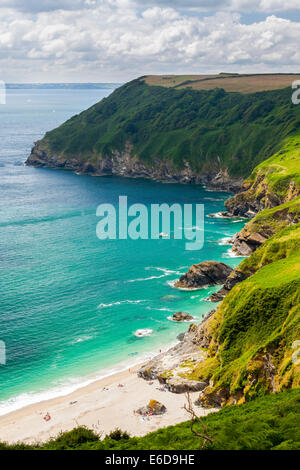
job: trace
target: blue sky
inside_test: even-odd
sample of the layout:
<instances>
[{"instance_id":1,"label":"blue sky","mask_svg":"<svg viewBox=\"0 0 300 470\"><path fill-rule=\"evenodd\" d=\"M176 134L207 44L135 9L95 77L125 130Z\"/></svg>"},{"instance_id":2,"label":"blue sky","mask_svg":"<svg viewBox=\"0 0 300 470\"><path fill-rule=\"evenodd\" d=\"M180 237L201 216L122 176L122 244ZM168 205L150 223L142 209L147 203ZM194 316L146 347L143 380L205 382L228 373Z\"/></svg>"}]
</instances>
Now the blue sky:
<instances>
[{"instance_id":1,"label":"blue sky","mask_svg":"<svg viewBox=\"0 0 300 470\"><path fill-rule=\"evenodd\" d=\"M0 0L0 79L8 82L67 81L125 81L144 74L175 73L213 73L222 71L239 72L300 72L300 0L171 0L40 0Z\"/></svg>"}]
</instances>

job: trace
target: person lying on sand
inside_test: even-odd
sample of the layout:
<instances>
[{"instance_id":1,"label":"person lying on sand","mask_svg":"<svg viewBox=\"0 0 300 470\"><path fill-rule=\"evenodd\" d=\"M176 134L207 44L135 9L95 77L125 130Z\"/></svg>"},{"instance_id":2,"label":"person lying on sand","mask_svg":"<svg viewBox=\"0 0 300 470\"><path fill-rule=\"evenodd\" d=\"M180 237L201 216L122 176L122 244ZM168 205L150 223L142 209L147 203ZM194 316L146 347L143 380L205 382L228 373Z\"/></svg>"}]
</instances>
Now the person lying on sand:
<instances>
[{"instance_id":1,"label":"person lying on sand","mask_svg":"<svg viewBox=\"0 0 300 470\"><path fill-rule=\"evenodd\" d=\"M45 416L43 418L46 422L50 420L51 420L51 417L48 411Z\"/></svg>"}]
</instances>

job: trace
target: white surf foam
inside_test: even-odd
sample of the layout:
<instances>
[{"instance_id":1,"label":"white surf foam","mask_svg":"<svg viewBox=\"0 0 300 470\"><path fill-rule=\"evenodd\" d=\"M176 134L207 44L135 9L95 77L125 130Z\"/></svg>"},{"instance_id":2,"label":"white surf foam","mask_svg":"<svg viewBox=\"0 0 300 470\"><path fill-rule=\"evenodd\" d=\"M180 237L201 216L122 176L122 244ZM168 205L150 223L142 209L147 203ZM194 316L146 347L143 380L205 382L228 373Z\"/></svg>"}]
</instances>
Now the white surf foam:
<instances>
[{"instance_id":1,"label":"white surf foam","mask_svg":"<svg viewBox=\"0 0 300 470\"><path fill-rule=\"evenodd\" d=\"M149 336L155 331L151 329L139 329L134 332L133 331L133 335L139 338L147 336Z\"/></svg>"},{"instance_id":2,"label":"white surf foam","mask_svg":"<svg viewBox=\"0 0 300 470\"><path fill-rule=\"evenodd\" d=\"M137 304L148 301L146 300L124 300L122 301L118 301L106 304L104 303L99 304L97 308L99 309L103 308L107 308L110 307L125 304Z\"/></svg>"},{"instance_id":3,"label":"white surf foam","mask_svg":"<svg viewBox=\"0 0 300 470\"><path fill-rule=\"evenodd\" d=\"M79 337L69 342L71 343L68 344L72 344L72 345L83 342L93 339L96 336L90 335L85 335L81 337Z\"/></svg>"},{"instance_id":4,"label":"white surf foam","mask_svg":"<svg viewBox=\"0 0 300 470\"><path fill-rule=\"evenodd\" d=\"M167 311L170 312L174 310L167 308L157 308L149 306L147 306L146 309L149 310L163 311Z\"/></svg>"},{"instance_id":5,"label":"white surf foam","mask_svg":"<svg viewBox=\"0 0 300 470\"><path fill-rule=\"evenodd\" d=\"M245 258L245 256L240 255L236 253L231 249L233 248L230 248L230 249L226 251L226 252L222 254L222 258Z\"/></svg>"},{"instance_id":6,"label":"white surf foam","mask_svg":"<svg viewBox=\"0 0 300 470\"><path fill-rule=\"evenodd\" d=\"M173 322L176 323L180 324L181 323L190 323L194 321L197 321L199 318L195 316L191 317L193 318L189 320L178 321L174 320L172 316L168 316L167 318L168 320Z\"/></svg>"},{"instance_id":7,"label":"white surf foam","mask_svg":"<svg viewBox=\"0 0 300 470\"><path fill-rule=\"evenodd\" d=\"M223 246L229 245L232 244L231 239L232 241L232 237L225 237L223 238L218 241L218 245Z\"/></svg>"},{"instance_id":8,"label":"white surf foam","mask_svg":"<svg viewBox=\"0 0 300 470\"><path fill-rule=\"evenodd\" d=\"M167 284L172 288L184 291L197 291L207 287L209 286L205 286L193 288L187 288L179 287L175 286L175 283L179 281L179 279L175 279L173 280L167 281Z\"/></svg>"}]
</instances>

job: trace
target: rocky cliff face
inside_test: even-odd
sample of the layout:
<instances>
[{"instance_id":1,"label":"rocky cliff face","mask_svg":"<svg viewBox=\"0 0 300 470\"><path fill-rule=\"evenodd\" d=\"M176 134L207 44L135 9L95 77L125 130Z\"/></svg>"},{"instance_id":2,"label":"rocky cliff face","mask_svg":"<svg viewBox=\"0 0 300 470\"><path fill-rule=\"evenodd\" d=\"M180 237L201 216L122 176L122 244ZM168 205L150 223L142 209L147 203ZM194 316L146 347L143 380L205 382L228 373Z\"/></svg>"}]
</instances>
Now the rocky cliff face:
<instances>
[{"instance_id":1,"label":"rocky cliff face","mask_svg":"<svg viewBox=\"0 0 300 470\"><path fill-rule=\"evenodd\" d=\"M297 198L279 206L275 206L272 210L263 211L247 224L241 231L232 237L231 241L233 245L232 248L233 252L241 256L250 256L255 251L267 240L283 228L289 226L297 224L300 220L299 210Z\"/></svg>"},{"instance_id":2,"label":"rocky cliff face","mask_svg":"<svg viewBox=\"0 0 300 470\"><path fill-rule=\"evenodd\" d=\"M166 385L169 390L174 393L184 393L188 391L203 391L209 384L209 380L194 380L185 378L184 374L190 369L191 365L201 362L205 359L206 355L205 351L200 348L207 347L211 338L206 335L206 331L203 325L213 314L213 309L202 321L202 327L191 324L187 332L181 338L180 342L166 352L159 355L138 370L138 376L146 380L151 380L158 379L161 384Z\"/></svg>"},{"instance_id":3,"label":"rocky cliff face","mask_svg":"<svg viewBox=\"0 0 300 470\"><path fill-rule=\"evenodd\" d=\"M228 216L239 216L251 218L259 212L259 211L277 206L283 202L280 197L271 191L265 181L265 174L259 174L253 184L246 182L243 185L241 193L225 201L225 208L226 206Z\"/></svg>"},{"instance_id":4,"label":"rocky cliff face","mask_svg":"<svg viewBox=\"0 0 300 470\"><path fill-rule=\"evenodd\" d=\"M242 185L241 192L225 201L228 216L239 216L251 218L261 211L267 209L271 209L285 203L296 199L300 194L300 186L295 182L291 176L286 189L284 190L278 185L273 185L270 179L270 175L277 171L271 163L269 167L258 170L254 179L252 182L248 180ZM300 156L295 156L295 160L298 160L300 166ZM284 181L284 171L283 174L283 184L280 186L286 185L286 181ZM288 179L288 174L286 178Z\"/></svg>"},{"instance_id":5,"label":"rocky cliff face","mask_svg":"<svg viewBox=\"0 0 300 470\"><path fill-rule=\"evenodd\" d=\"M106 176L111 175L135 178L147 178L167 182L195 184L203 184L209 188L212 189L236 192L240 190L242 182L239 178L235 179L230 177L227 170L212 170L210 173L204 172L200 174L192 170L188 161L184 160L182 167L180 168L175 167L171 160L167 159L153 158L153 163L151 164L142 161L134 154L132 145L128 141L123 151L114 150L109 156L99 155L84 159L77 156L71 157L56 153L48 149L44 142L38 141L33 148L25 164L29 166L59 168L74 171L78 173L87 174L95 176Z\"/></svg>"},{"instance_id":6,"label":"rocky cliff face","mask_svg":"<svg viewBox=\"0 0 300 470\"><path fill-rule=\"evenodd\" d=\"M224 298L236 284L245 280L248 276L237 268L236 267L229 275L225 281L223 287L217 292L212 294L207 300L214 302L219 302L224 299Z\"/></svg>"}]
</instances>

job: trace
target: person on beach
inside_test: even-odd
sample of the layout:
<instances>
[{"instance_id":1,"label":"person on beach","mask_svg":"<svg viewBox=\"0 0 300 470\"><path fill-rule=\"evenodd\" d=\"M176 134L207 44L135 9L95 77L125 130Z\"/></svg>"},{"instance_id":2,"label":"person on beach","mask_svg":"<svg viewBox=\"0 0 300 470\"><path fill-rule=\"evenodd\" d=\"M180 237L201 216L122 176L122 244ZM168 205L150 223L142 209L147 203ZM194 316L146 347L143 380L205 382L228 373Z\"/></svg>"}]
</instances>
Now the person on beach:
<instances>
[{"instance_id":1,"label":"person on beach","mask_svg":"<svg viewBox=\"0 0 300 470\"><path fill-rule=\"evenodd\" d=\"M47 422L47 421L51 420L51 416L50 416L49 412L47 412L43 419Z\"/></svg>"}]
</instances>

